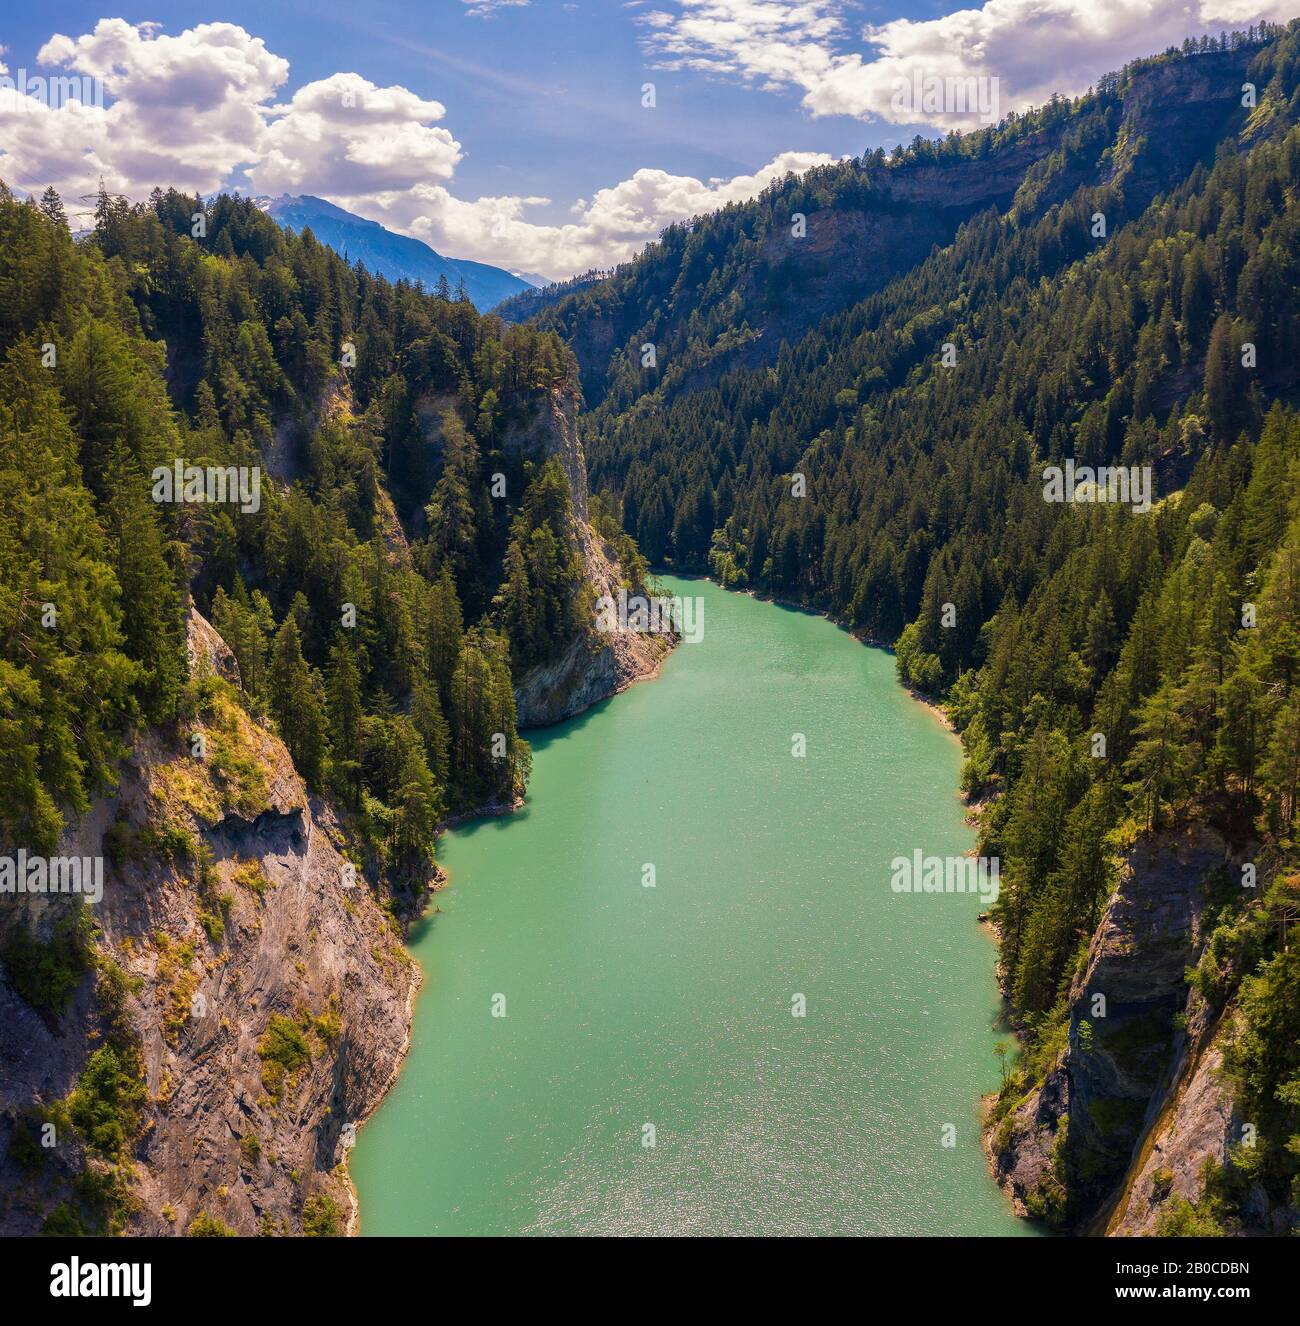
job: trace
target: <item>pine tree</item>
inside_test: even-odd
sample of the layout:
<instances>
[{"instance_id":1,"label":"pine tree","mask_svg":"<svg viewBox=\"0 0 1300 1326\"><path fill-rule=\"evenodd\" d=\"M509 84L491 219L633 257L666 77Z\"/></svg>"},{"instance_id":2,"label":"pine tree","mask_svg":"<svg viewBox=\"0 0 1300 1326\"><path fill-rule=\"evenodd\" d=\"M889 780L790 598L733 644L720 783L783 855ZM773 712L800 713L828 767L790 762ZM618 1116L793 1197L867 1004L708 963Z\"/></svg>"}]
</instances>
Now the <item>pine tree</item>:
<instances>
[{"instance_id":1,"label":"pine tree","mask_svg":"<svg viewBox=\"0 0 1300 1326\"><path fill-rule=\"evenodd\" d=\"M320 696L317 680L303 657L297 621L290 615L285 619L275 637L267 677L271 711L279 726L281 735L299 773L311 787L320 789L328 750L325 709Z\"/></svg>"},{"instance_id":2,"label":"pine tree","mask_svg":"<svg viewBox=\"0 0 1300 1326\"><path fill-rule=\"evenodd\" d=\"M353 648L345 638L339 638L331 649L327 688L332 752L331 770L333 779L348 804L355 808L360 805L363 701L361 691L361 679Z\"/></svg>"}]
</instances>

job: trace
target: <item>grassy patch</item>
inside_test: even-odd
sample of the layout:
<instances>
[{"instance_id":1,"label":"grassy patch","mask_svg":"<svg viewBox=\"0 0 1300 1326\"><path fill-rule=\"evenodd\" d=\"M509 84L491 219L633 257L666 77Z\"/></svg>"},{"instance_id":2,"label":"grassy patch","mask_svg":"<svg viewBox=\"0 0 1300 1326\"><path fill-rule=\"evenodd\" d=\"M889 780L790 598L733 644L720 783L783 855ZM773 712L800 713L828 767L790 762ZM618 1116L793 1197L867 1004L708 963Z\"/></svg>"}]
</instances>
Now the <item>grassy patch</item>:
<instances>
[{"instance_id":1,"label":"grassy patch","mask_svg":"<svg viewBox=\"0 0 1300 1326\"><path fill-rule=\"evenodd\" d=\"M263 898L270 884L260 861L256 859L250 859L239 864L231 875L231 883L254 893L259 899Z\"/></svg>"},{"instance_id":2,"label":"grassy patch","mask_svg":"<svg viewBox=\"0 0 1300 1326\"><path fill-rule=\"evenodd\" d=\"M164 1033L169 1042L174 1045L179 1034L191 1016L191 1003L200 979L200 973L192 969L195 947L192 938L176 944L165 932L157 931L154 937L159 953L157 969L157 998L164 1008L163 1023Z\"/></svg>"},{"instance_id":3,"label":"grassy patch","mask_svg":"<svg viewBox=\"0 0 1300 1326\"><path fill-rule=\"evenodd\" d=\"M261 1078L264 1087L272 1100L279 1102L286 1088L292 1088L299 1072L311 1059L311 1049L305 1033L306 1028L291 1018L281 1015L272 1015L257 1049L263 1064Z\"/></svg>"},{"instance_id":4,"label":"grassy patch","mask_svg":"<svg viewBox=\"0 0 1300 1326\"><path fill-rule=\"evenodd\" d=\"M1167 1199L1172 1191L1175 1178L1173 1171L1167 1167L1159 1167L1153 1172L1151 1186L1151 1199L1153 1203L1159 1203Z\"/></svg>"},{"instance_id":5,"label":"grassy patch","mask_svg":"<svg viewBox=\"0 0 1300 1326\"><path fill-rule=\"evenodd\" d=\"M191 1222L187 1230L188 1237L235 1237L235 1231L219 1219L205 1212L201 1211Z\"/></svg>"},{"instance_id":6,"label":"grassy patch","mask_svg":"<svg viewBox=\"0 0 1300 1326\"><path fill-rule=\"evenodd\" d=\"M302 1216L304 1236L313 1237L337 1237L343 1230L343 1214L337 1202L326 1193L317 1193L307 1199L304 1204Z\"/></svg>"},{"instance_id":7,"label":"grassy patch","mask_svg":"<svg viewBox=\"0 0 1300 1326\"><path fill-rule=\"evenodd\" d=\"M191 831L183 825L165 820L161 825L147 824L135 831L124 819L117 819L104 834L105 853L119 870L128 865L150 860L156 860L179 864L194 858L197 851L196 841Z\"/></svg>"}]
</instances>

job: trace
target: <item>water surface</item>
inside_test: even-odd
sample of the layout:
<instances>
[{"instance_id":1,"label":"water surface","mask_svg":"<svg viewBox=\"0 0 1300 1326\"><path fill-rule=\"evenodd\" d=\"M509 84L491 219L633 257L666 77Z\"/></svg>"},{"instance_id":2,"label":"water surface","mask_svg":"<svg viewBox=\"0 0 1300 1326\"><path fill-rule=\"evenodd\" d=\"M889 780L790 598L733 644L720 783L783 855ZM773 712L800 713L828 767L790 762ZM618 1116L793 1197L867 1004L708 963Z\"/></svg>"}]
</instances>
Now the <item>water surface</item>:
<instances>
[{"instance_id":1,"label":"water surface","mask_svg":"<svg viewBox=\"0 0 1300 1326\"><path fill-rule=\"evenodd\" d=\"M704 641L677 649L661 674L566 725L532 735L535 757L526 808L512 817L477 822L448 834L439 849L452 881L411 941L425 974L408 1061L390 1096L361 1134L352 1159L364 1234L1024 1233L986 1172L978 1124L978 1097L998 1083L993 945L977 924L978 895L897 895L889 886L894 856L962 854L974 845L955 794L961 754L956 740L898 686L889 654L863 647L825 620L692 581L667 580L670 591L704 597ZM794 734L804 734L806 757L793 757ZM504 996L506 1017L492 1016L495 996ZM791 1015L800 994L807 1016Z\"/></svg>"}]
</instances>

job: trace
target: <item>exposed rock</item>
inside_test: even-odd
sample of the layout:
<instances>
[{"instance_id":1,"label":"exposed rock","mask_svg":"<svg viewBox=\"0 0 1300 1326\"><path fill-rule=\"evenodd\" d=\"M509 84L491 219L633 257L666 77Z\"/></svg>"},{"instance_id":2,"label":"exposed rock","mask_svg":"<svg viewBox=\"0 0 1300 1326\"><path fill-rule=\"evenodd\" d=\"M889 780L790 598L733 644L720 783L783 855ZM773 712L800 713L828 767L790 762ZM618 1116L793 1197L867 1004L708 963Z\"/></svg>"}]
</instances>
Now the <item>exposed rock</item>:
<instances>
[{"instance_id":1,"label":"exposed rock","mask_svg":"<svg viewBox=\"0 0 1300 1326\"><path fill-rule=\"evenodd\" d=\"M1039 1088L1031 1092L1012 1112L989 1142L988 1152L996 1179L1010 1200L1017 1215L1041 1217L1046 1214L1045 1203L1050 1195L1055 1200L1061 1195L1060 1182L1055 1169L1059 1157L1058 1144L1063 1143L1068 1131L1069 1095L1069 1077L1059 1068L1050 1074Z\"/></svg>"},{"instance_id":2,"label":"exposed rock","mask_svg":"<svg viewBox=\"0 0 1300 1326\"><path fill-rule=\"evenodd\" d=\"M609 632L591 631L572 640L558 658L532 669L515 688L518 720L521 727L540 726L567 719L642 680L654 677L676 642L675 636L617 629ZM618 597L623 575L610 546L584 522L577 530L587 578L598 596Z\"/></svg>"},{"instance_id":3,"label":"exposed rock","mask_svg":"<svg viewBox=\"0 0 1300 1326\"><path fill-rule=\"evenodd\" d=\"M578 395L575 388L561 384L553 390L548 401L541 404L532 416L522 423L515 423L505 430L502 440L503 450L543 460L554 456L558 457L568 480L575 520L584 526L589 520L586 460L577 430Z\"/></svg>"},{"instance_id":4,"label":"exposed rock","mask_svg":"<svg viewBox=\"0 0 1300 1326\"><path fill-rule=\"evenodd\" d=\"M303 1203L312 1196L334 1202L349 1225L356 1209L344 1169L349 1133L380 1101L405 1056L418 972L404 951L399 931L358 872L353 883L338 847L342 837L327 807L308 794L279 738L255 722L219 683L213 704L175 736L153 731L138 741L115 796L101 801L67 831L62 852L103 855L110 824L122 866L105 863L105 897L95 910L101 954L119 963L138 985L127 1007L143 1056L148 1097L135 1155L131 1233L182 1234L201 1211L242 1233L301 1232ZM0 982L0 1117L68 1095L100 1030L88 975L66 1015L45 1020ZM0 1231L35 1232L50 1204L28 1183L25 1197L0 1214ZM225 642L197 612L188 619L191 657L222 658ZM277 1072L265 1038L274 1016L295 1044L286 1072ZM160 849L150 834L165 830L190 849ZM205 733L206 759L191 758L190 732ZM205 884L195 844L210 850L212 875Z\"/></svg>"},{"instance_id":5,"label":"exposed rock","mask_svg":"<svg viewBox=\"0 0 1300 1326\"><path fill-rule=\"evenodd\" d=\"M1174 1021L1187 1006L1186 968L1195 964L1204 938L1201 923L1206 887L1233 857L1222 835L1201 823L1143 838L1131 851L1070 993L1069 1045L1054 1071L1020 1103L990 1143L995 1175L1019 1209L1076 1228L1090 1220L1124 1175L1144 1125L1157 1115L1187 1053L1188 1036Z\"/></svg>"},{"instance_id":6,"label":"exposed rock","mask_svg":"<svg viewBox=\"0 0 1300 1326\"><path fill-rule=\"evenodd\" d=\"M222 678L237 688L241 685L239 665L234 653L219 634L203 616L195 611L191 605L187 613L187 657L191 675L201 674L205 671Z\"/></svg>"},{"instance_id":7,"label":"exposed rock","mask_svg":"<svg viewBox=\"0 0 1300 1326\"><path fill-rule=\"evenodd\" d=\"M676 641L676 636L621 630L599 633L593 628L572 641L558 657L531 670L515 687L518 723L521 727L540 726L564 720L644 679L654 676ZM507 431L502 447L540 458L558 456L569 482L575 534L583 559L586 578L598 598L605 595L616 597L625 580L614 551L590 525L585 455L576 429L577 395L573 389L561 386L532 419Z\"/></svg>"},{"instance_id":8,"label":"exposed rock","mask_svg":"<svg viewBox=\"0 0 1300 1326\"><path fill-rule=\"evenodd\" d=\"M1153 1123L1106 1229L1108 1236L1153 1235L1160 1214L1179 1197L1195 1204L1204 1194L1204 1169L1207 1159L1221 1165L1227 1161L1229 1147L1241 1138L1240 1121L1236 1119L1230 1094L1222 1080L1223 1053L1217 1040L1195 1057L1189 1071Z\"/></svg>"}]
</instances>

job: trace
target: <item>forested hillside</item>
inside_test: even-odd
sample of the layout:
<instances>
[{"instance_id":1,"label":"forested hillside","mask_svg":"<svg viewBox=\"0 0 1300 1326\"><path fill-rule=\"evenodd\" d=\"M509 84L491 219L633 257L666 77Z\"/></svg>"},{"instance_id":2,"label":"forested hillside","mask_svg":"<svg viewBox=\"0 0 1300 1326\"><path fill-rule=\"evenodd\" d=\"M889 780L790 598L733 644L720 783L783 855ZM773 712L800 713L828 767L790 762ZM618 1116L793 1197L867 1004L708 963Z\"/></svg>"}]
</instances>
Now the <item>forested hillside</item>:
<instances>
[{"instance_id":1,"label":"forested hillside","mask_svg":"<svg viewBox=\"0 0 1300 1326\"><path fill-rule=\"evenodd\" d=\"M593 626L584 548L599 550L606 579L622 571L588 526L580 449L552 425L572 416L574 363L557 336L480 316L471 303L380 280L244 202L160 193L138 206L100 193L93 234L74 242L58 195L20 202L0 185L0 760L0 846L8 858L68 855L103 867L102 897L15 897L10 878L0 910L0 1171L0 1229L7 1233L96 1231L338 1233L351 1221L344 1128L376 1105L404 1054L416 980L395 918L416 916L437 876L434 837L449 814L516 804L531 758L516 730L515 684L559 655L584 661ZM614 544L635 565L635 549L613 529Z\"/></svg>"},{"instance_id":2,"label":"forested hillside","mask_svg":"<svg viewBox=\"0 0 1300 1326\"><path fill-rule=\"evenodd\" d=\"M274 717L309 785L336 794L377 842L413 837L427 857L442 813L515 794L527 770L527 746L515 737L510 660L540 660L574 633L580 570L562 471L501 450L503 432L566 383L572 364L556 337L485 320L468 301L441 299L367 275L305 236L287 234L249 203L220 197L209 207L172 192L136 208L103 196L92 242L74 244L55 196L37 206L0 196L6 465L21 515L6 525L3 557L6 754L21 776L7 783L0 815L10 841L52 846L65 808L78 809L107 784L134 724L174 720L184 679L182 617L188 593L235 650L249 709ZM188 465L260 467L260 508L153 500L153 471L180 460Z\"/></svg>"},{"instance_id":3,"label":"forested hillside","mask_svg":"<svg viewBox=\"0 0 1300 1326\"><path fill-rule=\"evenodd\" d=\"M969 136L842 164L772 186L759 200L671 230L639 260L538 316L572 341L596 407L586 426L594 483L621 501L623 524L653 561L818 607L874 640L895 643L902 679L946 703L967 745L966 791L984 804L981 851L1000 857L1004 892L997 907L1005 984L1026 1048L993 1113L995 1150L1015 1147L1023 1120L1008 1117L1058 1073L1067 1087L1047 1122L1051 1167L1027 1198L1031 1213L1079 1229L1123 1176L1147 1109L1205 1040L1222 1048L1235 1111L1231 1144L1190 1191L1158 1192L1160 1228L1212 1232L1291 1223L1300 1201L1300 964L1284 938L1300 894L1293 843L1299 773L1300 422L1293 408L1300 335L1300 27L1201 40L1123 70L1086 96ZM1085 1012L1090 948L1117 879L1133 874L1133 849L1194 823L1211 826L1221 841L1219 887L1196 897L1181 1004L1125 1031L1124 1055L1160 1061L1140 1095L1113 1082L1080 1106L1085 1065L1104 1051L1108 1025ZM1149 466L1153 508L1046 500L1045 466ZM950 237L920 256L909 249L916 197L954 183L967 160L991 186ZM890 227L892 254L863 298L864 215ZM762 261L779 233L789 262Z\"/></svg>"}]
</instances>

